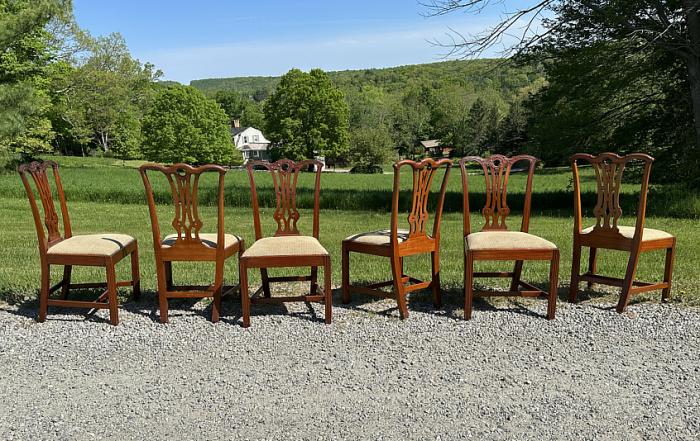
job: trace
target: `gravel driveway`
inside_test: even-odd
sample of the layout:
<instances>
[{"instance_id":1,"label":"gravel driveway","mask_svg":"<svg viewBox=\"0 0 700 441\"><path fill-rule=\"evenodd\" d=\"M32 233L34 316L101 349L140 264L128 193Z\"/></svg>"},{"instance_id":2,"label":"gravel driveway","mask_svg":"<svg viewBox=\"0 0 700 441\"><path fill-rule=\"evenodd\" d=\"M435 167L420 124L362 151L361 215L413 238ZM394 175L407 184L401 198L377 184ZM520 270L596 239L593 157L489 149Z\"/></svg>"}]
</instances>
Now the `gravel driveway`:
<instances>
[{"instance_id":1,"label":"gravel driveway","mask_svg":"<svg viewBox=\"0 0 700 441\"><path fill-rule=\"evenodd\" d=\"M700 439L700 310L652 303L633 305L623 316L591 302L573 306L560 302L555 322L532 315L545 313L545 301L501 303L497 309L477 302L473 321L463 322L456 292L448 300L446 309L434 312L426 297L412 302L410 319L401 322L391 300L375 301L357 295L350 306L335 304L333 325L323 325L321 305L253 306L252 326L248 331L235 324L241 318L237 298L224 301L225 319L216 325L208 321L209 310L200 304L174 303L170 325L157 324L153 296L121 306L119 327L107 325L102 311L90 319L71 311L62 316L53 312L45 324L34 322L35 307L0 306L0 440L167 439L563 439L582 440Z\"/></svg>"}]
</instances>

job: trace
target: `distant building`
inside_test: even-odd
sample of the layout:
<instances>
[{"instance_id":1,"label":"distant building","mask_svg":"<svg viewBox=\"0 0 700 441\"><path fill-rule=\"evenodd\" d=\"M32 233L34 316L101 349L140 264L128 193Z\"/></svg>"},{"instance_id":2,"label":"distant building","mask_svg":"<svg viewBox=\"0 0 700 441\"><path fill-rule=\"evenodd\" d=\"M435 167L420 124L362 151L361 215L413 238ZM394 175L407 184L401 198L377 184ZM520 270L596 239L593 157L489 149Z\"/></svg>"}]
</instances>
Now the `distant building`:
<instances>
[{"instance_id":1,"label":"distant building","mask_svg":"<svg viewBox=\"0 0 700 441\"><path fill-rule=\"evenodd\" d=\"M259 129L252 127L240 127L240 123L238 119L232 120L231 127L231 132L235 147L243 154L244 163L250 160L271 160L270 154L271 142L267 140Z\"/></svg>"},{"instance_id":2,"label":"distant building","mask_svg":"<svg viewBox=\"0 0 700 441\"><path fill-rule=\"evenodd\" d=\"M425 140L420 142L425 151L427 155L435 157L449 157L453 149L452 147L447 146L443 146L439 140L435 139L431 140Z\"/></svg>"}]
</instances>

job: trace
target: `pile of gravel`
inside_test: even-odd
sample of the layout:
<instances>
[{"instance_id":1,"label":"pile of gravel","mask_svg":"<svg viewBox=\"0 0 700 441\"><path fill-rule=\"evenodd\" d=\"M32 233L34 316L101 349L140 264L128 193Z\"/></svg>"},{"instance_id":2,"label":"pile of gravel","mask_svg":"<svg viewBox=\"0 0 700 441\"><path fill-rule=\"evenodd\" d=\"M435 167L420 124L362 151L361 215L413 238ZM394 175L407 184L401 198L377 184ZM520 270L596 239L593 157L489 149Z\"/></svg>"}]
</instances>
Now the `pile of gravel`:
<instances>
[{"instance_id":1,"label":"pile of gravel","mask_svg":"<svg viewBox=\"0 0 700 441\"><path fill-rule=\"evenodd\" d=\"M203 304L173 302L171 324L158 325L153 295L145 295L143 300L122 305L118 328L106 324L106 311L89 318L76 311L51 311L46 324L35 323L35 304L22 307L0 305L0 440L164 439L534 439L697 439L700 429L700 310L652 303L632 305L627 314L619 315L605 305L560 303L554 322L541 318L547 306L545 301L514 301L493 306L478 301L472 322L461 321L460 298L449 298L444 309L435 311L425 297L410 303L410 319L400 322L394 303L357 296L350 305L335 304L333 325L324 326L322 305L254 306L251 329L241 329L238 299L225 300L223 321L215 325L208 321L210 310Z\"/></svg>"}]
</instances>

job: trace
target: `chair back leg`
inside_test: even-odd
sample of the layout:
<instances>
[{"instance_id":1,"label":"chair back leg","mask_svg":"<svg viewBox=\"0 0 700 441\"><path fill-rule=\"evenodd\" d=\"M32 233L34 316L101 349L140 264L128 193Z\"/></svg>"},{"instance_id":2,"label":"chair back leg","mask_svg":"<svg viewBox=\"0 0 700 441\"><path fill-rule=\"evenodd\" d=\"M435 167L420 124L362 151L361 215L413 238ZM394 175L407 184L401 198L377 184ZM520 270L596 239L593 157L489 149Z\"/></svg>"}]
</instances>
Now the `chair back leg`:
<instances>
[{"instance_id":1,"label":"chair back leg","mask_svg":"<svg viewBox=\"0 0 700 441\"><path fill-rule=\"evenodd\" d=\"M318 293L318 285L317 281L318 275L318 267L311 267L310 282L310 295L312 295Z\"/></svg>"},{"instance_id":2,"label":"chair back leg","mask_svg":"<svg viewBox=\"0 0 700 441\"><path fill-rule=\"evenodd\" d=\"M260 269L261 275L262 286L263 290L263 294L265 298L270 298L271 296L270 286L269 279L268 271L265 267Z\"/></svg>"},{"instance_id":3,"label":"chair back leg","mask_svg":"<svg viewBox=\"0 0 700 441\"><path fill-rule=\"evenodd\" d=\"M131 271L132 281L133 299L137 301L140 297L140 275L139 266L138 247L131 254L130 258L131 260Z\"/></svg>"},{"instance_id":4,"label":"chair back leg","mask_svg":"<svg viewBox=\"0 0 700 441\"><path fill-rule=\"evenodd\" d=\"M523 265L523 261L520 260L515 262L510 288L510 291L516 291L519 289L522 270Z\"/></svg>"},{"instance_id":5,"label":"chair back leg","mask_svg":"<svg viewBox=\"0 0 700 441\"><path fill-rule=\"evenodd\" d=\"M437 250L431 253L432 282L431 286L432 290L434 306L437 308L441 308L442 304L441 292L440 275L440 268L439 251Z\"/></svg>"},{"instance_id":6,"label":"chair back leg","mask_svg":"<svg viewBox=\"0 0 700 441\"><path fill-rule=\"evenodd\" d=\"M589 250L589 258L588 273L592 275L596 274L597 268L597 248L590 247ZM590 290L593 286L593 282L589 281L587 283L587 288Z\"/></svg>"},{"instance_id":7,"label":"chair back leg","mask_svg":"<svg viewBox=\"0 0 700 441\"><path fill-rule=\"evenodd\" d=\"M347 304L351 302L349 286L350 282L349 267L349 252L345 244L343 244L342 249L342 303Z\"/></svg>"},{"instance_id":8,"label":"chair back leg","mask_svg":"<svg viewBox=\"0 0 700 441\"><path fill-rule=\"evenodd\" d=\"M63 284L61 288L61 298L65 300L68 296L71 281L72 267L71 265L65 265L64 267Z\"/></svg>"},{"instance_id":9,"label":"chair back leg","mask_svg":"<svg viewBox=\"0 0 700 441\"><path fill-rule=\"evenodd\" d=\"M118 311L117 288L116 274L115 267L113 262L109 262L106 266L107 285L109 309L110 323L115 326L119 324Z\"/></svg>"},{"instance_id":10,"label":"chair back leg","mask_svg":"<svg viewBox=\"0 0 700 441\"><path fill-rule=\"evenodd\" d=\"M242 316L242 327L247 329L250 325L250 302L248 282L248 269L242 261L239 261L239 278L241 298Z\"/></svg>"},{"instance_id":11,"label":"chair back leg","mask_svg":"<svg viewBox=\"0 0 700 441\"><path fill-rule=\"evenodd\" d=\"M560 255L559 250L555 250L553 254L550 266L549 285L549 293L547 315L547 320L552 320L555 318L555 314L557 298L558 276L559 269Z\"/></svg>"},{"instance_id":12,"label":"chair back leg","mask_svg":"<svg viewBox=\"0 0 700 441\"><path fill-rule=\"evenodd\" d=\"M327 256L325 260L324 267L324 295L325 317L325 323L330 325L332 318L332 292L331 279L332 275L331 270L331 261L330 256Z\"/></svg>"},{"instance_id":13,"label":"chair back leg","mask_svg":"<svg viewBox=\"0 0 700 441\"><path fill-rule=\"evenodd\" d=\"M672 280L672 275L675 256L676 240L674 239L672 247L668 248L666 251L665 263L664 276L664 282L668 284L668 286L662 290L662 300L666 301L670 300L670 295Z\"/></svg>"},{"instance_id":14,"label":"chair back leg","mask_svg":"<svg viewBox=\"0 0 700 441\"><path fill-rule=\"evenodd\" d=\"M474 262L473 255L468 251L465 256L465 260L464 285L465 294L464 305L464 320L470 320L472 315L473 295L473 270Z\"/></svg>"}]
</instances>

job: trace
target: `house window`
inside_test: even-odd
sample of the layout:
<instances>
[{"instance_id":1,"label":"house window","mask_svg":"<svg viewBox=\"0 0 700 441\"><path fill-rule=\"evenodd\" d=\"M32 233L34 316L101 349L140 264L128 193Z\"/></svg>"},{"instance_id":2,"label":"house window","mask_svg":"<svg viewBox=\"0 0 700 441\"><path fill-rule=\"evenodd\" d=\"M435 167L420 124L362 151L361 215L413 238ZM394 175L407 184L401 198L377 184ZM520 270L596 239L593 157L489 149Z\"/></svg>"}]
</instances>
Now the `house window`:
<instances>
[{"instance_id":1,"label":"house window","mask_svg":"<svg viewBox=\"0 0 700 441\"><path fill-rule=\"evenodd\" d=\"M248 143L248 137L246 136L244 136L243 140L244 138L244 143Z\"/></svg>"},{"instance_id":2,"label":"house window","mask_svg":"<svg viewBox=\"0 0 700 441\"><path fill-rule=\"evenodd\" d=\"M253 156L258 157L258 151L253 151L252 154L253 152Z\"/></svg>"},{"instance_id":3,"label":"house window","mask_svg":"<svg viewBox=\"0 0 700 441\"><path fill-rule=\"evenodd\" d=\"M253 137L254 142L259 142L259 136L258 134L254 134Z\"/></svg>"}]
</instances>

